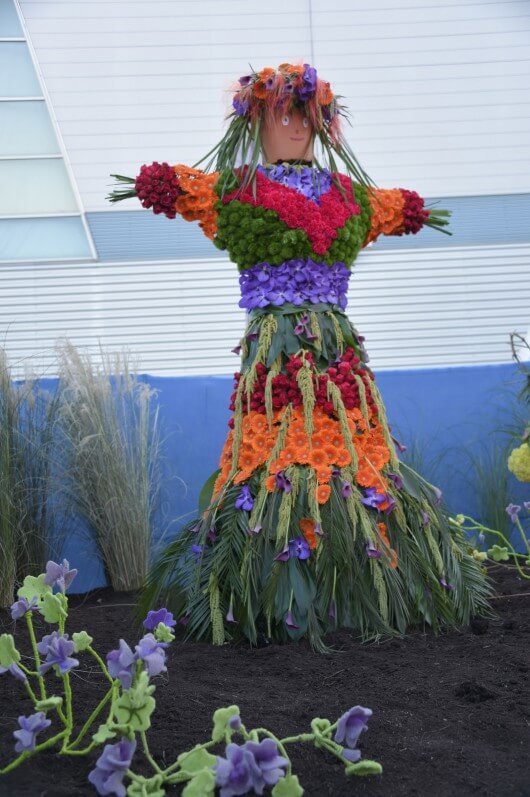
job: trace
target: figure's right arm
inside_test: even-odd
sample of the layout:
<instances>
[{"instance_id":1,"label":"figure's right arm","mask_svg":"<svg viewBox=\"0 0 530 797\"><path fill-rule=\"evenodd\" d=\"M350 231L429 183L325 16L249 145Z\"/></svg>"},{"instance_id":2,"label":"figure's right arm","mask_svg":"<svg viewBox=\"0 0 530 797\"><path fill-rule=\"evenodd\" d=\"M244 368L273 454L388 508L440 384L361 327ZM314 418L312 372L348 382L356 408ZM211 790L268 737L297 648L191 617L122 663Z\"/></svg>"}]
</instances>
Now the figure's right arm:
<instances>
[{"instance_id":1,"label":"figure's right arm","mask_svg":"<svg viewBox=\"0 0 530 797\"><path fill-rule=\"evenodd\" d=\"M122 184L129 186L113 191L108 197L111 203L136 196L144 208L151 208L155 214L163 213L169 218L175 218L178 212L186 221L197 221L207 238L213 239L217 229L217 214L216 207L219 197L214 188L219 176L217 172L209 174L180 163L175 166L155 162L150 165L144 165L135 179L112 174Z\"/></svg>"}]
</instances>

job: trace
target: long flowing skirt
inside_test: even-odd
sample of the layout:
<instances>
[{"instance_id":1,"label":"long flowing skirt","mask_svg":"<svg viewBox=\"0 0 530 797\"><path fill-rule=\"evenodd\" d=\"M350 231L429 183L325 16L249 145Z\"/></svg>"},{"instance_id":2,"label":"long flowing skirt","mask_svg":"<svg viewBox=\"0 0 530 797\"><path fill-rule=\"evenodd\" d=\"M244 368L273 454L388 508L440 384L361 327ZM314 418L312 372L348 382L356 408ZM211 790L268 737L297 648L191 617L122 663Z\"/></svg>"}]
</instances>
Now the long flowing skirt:
<instances>
[{"instance_id":1,"label":"long flowing skirt","mask_svg":"<svg viewBox=\"0 0 530 797\"><path fill-rule=\"evenodd\" d=\"M465 625L473 615L487 612L490 589L482 567L473 557L458 527L450 522L440 506L440 492L397 458L385 411L359 335L341 310L325 304L302 308L289 306L252 312L241 346L242 367L235 380L230 426L217 470L203 487L198 516L156 560L143 597L143 607L163 599L175 612L192 637L219 644L244 636L253 644L263 637L280 640L307 636L315 647L324 649L323 635L339 627L351 627L366 640L403 632L412 626L427 625L436 630L445 625Z\"/></svg>"}]
</instances>

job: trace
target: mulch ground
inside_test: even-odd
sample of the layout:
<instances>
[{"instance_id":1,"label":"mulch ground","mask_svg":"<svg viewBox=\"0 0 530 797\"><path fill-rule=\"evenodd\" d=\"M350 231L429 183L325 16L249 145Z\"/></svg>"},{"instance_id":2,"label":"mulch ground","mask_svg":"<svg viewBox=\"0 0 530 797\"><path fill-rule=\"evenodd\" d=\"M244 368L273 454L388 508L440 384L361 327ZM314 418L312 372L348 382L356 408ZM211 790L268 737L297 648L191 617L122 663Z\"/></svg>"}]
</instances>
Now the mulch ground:
<instances>
[{"instance_id":1,"label":"mulch ground","mask_svg":"<svg viewBox=\"0 0 530 797\"><path fill-rule=\"evenodd\" d=\"M158 679L157 708L149 739L153 754L167 766L180 752L209 737L213 710L223 705L238 704L247 727L266 726L281 737L304 731L314 715L334 720L346 709L359 703L373 710L369 731L362 735L361 747L364 757L377 759L385 768L382 777L347 779L339 762L308 746L291 747L293 764L308 797L359 795L363 797L466 797L472 795L503 797L530 797L530 582L523 582L512 570L500 565L490 571L498 590L495 619L473 621L471 627L437 636L417 632L398 640L362 645L346 630L334 635L335 652L329 655L313 654L305 644L275 645L251 650L246 646L217 648L178 640L170 647L167 676ZM0 796L68 797L96 794L86 779L95 758L60 758L47 751L0 780ZM71 599L70 632L86 628L103 654L115 647L119 636L134 644L131 597L104 590ZM0 677L0 767L10 761L17 716L31 711L23 689L9 676ZM83 656L82 665L73 676L78 716L85 718L102 692L104 682ZM0 630L12 632L13 624L7 612L0 613Z\"/></svg>"}]
</instances>

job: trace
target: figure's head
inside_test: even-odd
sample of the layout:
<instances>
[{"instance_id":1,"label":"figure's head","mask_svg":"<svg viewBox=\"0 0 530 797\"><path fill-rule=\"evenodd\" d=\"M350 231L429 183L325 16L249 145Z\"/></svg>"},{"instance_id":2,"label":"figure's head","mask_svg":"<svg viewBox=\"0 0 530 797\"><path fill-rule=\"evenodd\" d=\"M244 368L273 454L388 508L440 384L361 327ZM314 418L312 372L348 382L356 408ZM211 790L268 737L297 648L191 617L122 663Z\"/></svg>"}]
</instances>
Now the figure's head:
<instances>
[{"instance_id":1,"label":"figure's head","mask_svg":"<svg viewBox=\"0 0 530 797\"><path fill-rule=\"evenodd\" d=\"M308 117L302 109L294 108L280 115L267 116L264 120L261 132L261 144L264 160L273 163L279 160L313 160L313 143L315 131Z\"/></svg>"}]
</instances>

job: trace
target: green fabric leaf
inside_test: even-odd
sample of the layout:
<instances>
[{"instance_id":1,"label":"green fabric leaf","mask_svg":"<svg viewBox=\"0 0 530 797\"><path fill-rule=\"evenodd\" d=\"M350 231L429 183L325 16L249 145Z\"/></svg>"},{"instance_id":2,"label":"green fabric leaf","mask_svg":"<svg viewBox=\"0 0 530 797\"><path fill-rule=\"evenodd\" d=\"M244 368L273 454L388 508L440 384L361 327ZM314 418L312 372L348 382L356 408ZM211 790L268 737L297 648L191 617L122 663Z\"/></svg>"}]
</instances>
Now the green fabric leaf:
<instances>
[{"instance_id":1,"label":"green fabric leaf","mask_svg":"<svg viewBox=\"0 0 530 797\"><path fill-rule=\"evenodd\" d=\"M170 643L175 640L175 636L171 628L161 622L156 627L154 631L154 636L157 641L162 642Z\"/></svg>"},{"instance_id":2,"label":"green fabric leaf","mask_svg":"<svg viewBox=\"0 0 530 797\"><path fill-rule=\"evenodd\" d=\"M300 784L297 775L287 775L279 780L272 790L272 797L302 797L304 790Z\"/></svg>"},{"instance_id":3,"label":"green fabric leaf","mask_svg":"<svg viewBox=\"0 0 530 797\"><path fill-rule=\"evenodd\" d=\"M59 696L52 696L44 700L38 701L35 705L35 710L45 712L58 709L62 704L63 698Z\"/></svg>"},{"instance_id":4,"label":"green fabric leaf","mask_svg":"<svg viewBox=\"0 0 530 797\"><path fill-rule=\"evenodd\" d=\"M363 760L356 763L352 763L346 766L346 775L368 776L373 775L381 775L383 770L382 767L378 762L370 760Z\"/></svg>"},{"instance_id":5,"label":"green fabric leaf","mask_svg":"<svg viewBox=\"0 0 530 797\"><path fill-rule=\"evenodd\" d=\"M13 635L3 633L5 634L0 635L0 666L1 666L7 669L12 664L19 662L21 658L21 656L15 646Z\"/></svg>"},{"instance_id":6,"label":"green fabric leaf","mask_svg":"<svg viewBox=\"0 0 530 797\"><path fill-rule=\"evenodd\" d=\"M110 728L105 723L99 726L98 730L92 737L93 741L98 744L102 744L109 739L116 737L116 732Z\"/></svg>"},{"instance_id":7,"label":"green fabric leaf","mask_svg":"<svg viewBox=\"0 0 530 797\"><path fill-rule=\"evenodd\" d=\"M50 592L44 594L39 610L46 622L54 624L67 617L67 606L68 604L66 596L62 593L55 593Z\"/></svg>"},{"instance_id":8,"label":"green fabric leaf","mask_svg":"<svg viewBox=\"0 0 530 797\"><path fill-rule=\"evenodd\" d=\"M198 773L213 766L216 762L216 756L212 755L205 749L198 745L190 751L183 753L178 756L177 760L182 770L190 774Z\"/></svg>"},{"instance_id":9,"label":"green fabric leaf","mask_svg":"<svg viewBox=\"0 0 530 797\"><path fill-rule=\"evenodd\" d=\"M37 577L31 576L26 576L23 582L23 586L19 588L17 594L19 598L26 598L29 603L32 599L36 597L40 600L42 596L48 593L52 593L52 588L48 585L44 583L45 574L41 574Z\"/></svg>"},{"instance_id":10,"label":"green fabric leaf","mask_svg":"<svg viewBox=\"0 0 530 797\"><path fill-rule=\"evenodd\" d=\"M182 797L209 797L214 794L215 784L215 777L212 771L208 770L204 770L197 775L187 784L182 793Z\"/></svg>"},{"instance_id":11,"label":"green fabric leaf","mask_svg":"<svg viewBox=\"0 0 530 797\"><path fill-rule=\"evenodd\" d=\"M93 643L93 638L85 631L73 633L72 637L74 644L74 648L75 652L81 652L87 649Z\"/></svg>"},{"instance_id":12,"label":"green fabric leaf","mask_svg":"<svg viewBox=\"0 0 530 797\"><path fill-rule=\"evenodd\" d=\"M218 468L215 472L213 472L204 484L199 495L199 502L198 511L200 515L209 508L215 483L220 472Z\"/></svg>"},{"instance_id":13,"label":"green fabric leaf","mask_svg":"<svg viewBox=\"0 0 530 797\"><path fill-rule=\"evenodd\" d=\"M128 797L164 797L165 793L165 789L163 787L163 775L157 774L150 778L146 778L142 776L136 776L136 779L128 786L127 793Z\"/></svg>"},{"instance_id":14,"label":"green fabric leaf","mask_svg":"<svg viewBox=\"0 0 530 797\"><path fill-rule=\"evenodd\" d=\"M213 715L213 720L212 741L219 742L223 740L227 731L231 731L228 725L231 718L235 716L240 716L240 708L234 704L226 708L217 709Z\"/></svg>"},{"instance_id":15,"label":"green fabric leaf","mask_svg":"<svg viewBox=\"0 0 530 797\"><path fill-rule=\"evenodd\" d=\"M118 723L129 727L131 731L146 731L150 726L150 718L155 708L156 702L152 695L155 690L155 686L149 684L149 677L146 671L142 671L139 675L136 684L129 689L124 691L114 705L114 713Z\"/></svg>"},{"instance_id":16,"label":"green fabric leaf","mask_svg":"<svg viewBox=\"0 0 530 797\"><path fill-rule=\"evenodd\" d=\"M495 543L488 551L488 555L496 562L505 561L509 561L509 553L507 547L502 547Z\"/></svg>"}]
</instances>

